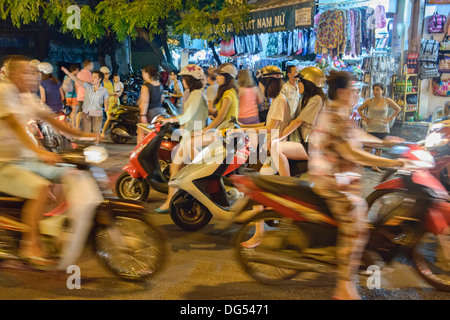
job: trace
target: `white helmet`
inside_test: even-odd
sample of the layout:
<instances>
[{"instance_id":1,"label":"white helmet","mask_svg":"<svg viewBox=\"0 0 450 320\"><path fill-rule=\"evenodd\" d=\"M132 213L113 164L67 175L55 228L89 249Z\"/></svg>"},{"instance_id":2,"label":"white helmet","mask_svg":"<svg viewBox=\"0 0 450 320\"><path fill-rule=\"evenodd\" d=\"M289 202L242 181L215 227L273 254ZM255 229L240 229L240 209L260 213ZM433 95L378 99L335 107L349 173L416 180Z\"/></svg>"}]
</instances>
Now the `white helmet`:
<instances>
[{"instance_id":1,"label":"white helmet","mask_svg":"<svg viewBox=\"0 0 450 320\"><path fill-rule=\"evenodd\" d=\"M182 68L181 72L179 74L180 76L187 75L191 76L196 79L199 80L203 79L205 75L204 76L204 71L200 66L193 64L189 64Z\"/></svg>"},{"instance_id":2,"label":"white helmet","mask_svg":"<svg viewBox=\"0 0 450 320\"><path fill-rule=\"evenodd\" d=\"M238 73L237 69L236 68L233 64L229 63L223 63L225 64L221 64L216 70L215 73L220 74L228 74L233 78L235 79L237 77Z\"/></svg>"},{"instance_id":3,"label":"white helmet","mask_svg":"<svg viewBox=\"0 0 450 320\"><path fill-rule=\"evenodd\" d=\"M38 70L41 72L45 74L49 74L53 73L53 66L49 63L45 62L41 62L43 63L38 64Z\"/></svg>"},{"instance_id":4,"label":"white helmet","mask_svg":"<svg viewBox=\"0 0 450 320\"><path fill-rule=\"evenodd\" d=\"M110 71L108 67L104 66L100 68L100 72L104 73L102 74L109 73L110 73Z\"/></svg>"}]
</instances>

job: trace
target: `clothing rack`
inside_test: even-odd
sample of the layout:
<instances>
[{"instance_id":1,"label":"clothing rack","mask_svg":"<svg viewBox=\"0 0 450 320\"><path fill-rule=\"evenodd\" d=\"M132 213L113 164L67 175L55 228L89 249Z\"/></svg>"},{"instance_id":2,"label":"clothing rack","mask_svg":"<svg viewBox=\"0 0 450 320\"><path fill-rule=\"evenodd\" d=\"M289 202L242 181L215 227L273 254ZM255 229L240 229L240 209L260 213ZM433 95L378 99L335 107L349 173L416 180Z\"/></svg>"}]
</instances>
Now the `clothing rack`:
<instances>
[{"instance_id":1,"label":"clothing rack","mask_svg":"<svg viewBox=\"0 0 450 320\"><path fill-rule=\"evenodd\" d=\"M330 7L340 7L340 8L344 7L353 6L356 4L360 4L370 2L367 0L354 0L352 1L344 1L336 2L322 3L318 3L314 4L317 6L321 6L320 9L324 9Z\"/></svg>"}]
</instances>

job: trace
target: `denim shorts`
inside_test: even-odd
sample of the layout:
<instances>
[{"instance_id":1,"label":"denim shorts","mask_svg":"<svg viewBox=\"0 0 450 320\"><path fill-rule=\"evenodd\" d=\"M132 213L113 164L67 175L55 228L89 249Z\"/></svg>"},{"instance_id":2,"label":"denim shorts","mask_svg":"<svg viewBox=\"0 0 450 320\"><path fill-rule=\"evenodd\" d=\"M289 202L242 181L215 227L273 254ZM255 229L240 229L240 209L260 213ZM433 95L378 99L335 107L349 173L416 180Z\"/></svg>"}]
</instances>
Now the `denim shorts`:
<instances>
[{"instance_id":1,"label":"denim shorts","mask_svg":"<svg viewBox=\"0 0 450 320\"><path fill-rule=\"evenodd\" d=\"M0 162L0 192L5 193L9 195L27 199L37 199L39 194L43 187L48 186L52 183L59 183L61 179L70 169L66 167L59 167L47 164L35 159L28 159L30 160L25 160L6 162Z\"/></svg>"}]
</instances>

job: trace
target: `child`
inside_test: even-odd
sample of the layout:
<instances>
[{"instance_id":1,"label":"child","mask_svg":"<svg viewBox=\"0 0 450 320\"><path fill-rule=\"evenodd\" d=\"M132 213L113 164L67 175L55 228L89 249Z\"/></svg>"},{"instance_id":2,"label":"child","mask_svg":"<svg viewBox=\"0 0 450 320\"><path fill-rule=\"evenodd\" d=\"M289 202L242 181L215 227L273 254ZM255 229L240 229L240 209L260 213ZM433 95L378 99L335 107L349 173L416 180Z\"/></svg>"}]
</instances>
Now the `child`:
<instances>
[{"instance_id":1,"label":"child","mask_svg":"<svg viewBox=\"0 0 450 320\"><path fill-rule=\"evenodd\" d=\"M114 74L113 79L114 90L116 94L115 97L116 98L115 103L116 106L120 105L120 98L123 93L124 89L124 85L123 84L120 80L120 76L118 74Z\"/></svg>"}]
</instances>

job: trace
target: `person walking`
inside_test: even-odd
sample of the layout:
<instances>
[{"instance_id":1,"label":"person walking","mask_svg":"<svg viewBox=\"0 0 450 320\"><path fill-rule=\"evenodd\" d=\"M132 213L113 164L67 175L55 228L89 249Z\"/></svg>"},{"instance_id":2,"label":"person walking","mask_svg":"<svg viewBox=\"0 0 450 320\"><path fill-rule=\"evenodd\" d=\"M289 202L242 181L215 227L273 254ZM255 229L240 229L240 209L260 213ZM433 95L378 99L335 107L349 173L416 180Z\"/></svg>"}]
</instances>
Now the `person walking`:
<instances>
[{"instance_id":1,"label":"person walking","mask_svg":"<svg viewBox=\"0 0 450 320\"><path fill-rule=\"evenodd\" d=\"M102 131L100 137L100 138L104 139L105 137L106 130L108 129L110 121L111 121L112 114L115 110L114 108L116 103L116 99L115 95L116 95L113 82L110 79L111 72L110 71L108 67L104 66L99 71L103 73L104 77L104 78L102 82L103 87L108 91L109 97L108 109L105 108L106 117L106 121L104 122Z\"/></svg>"},{"instance_id":2,"label":"person walking","mask_svg":"<svg viewBox=\"0 0 450 320\"><path fill-rule=\"evenodd\" d=\"M365 101L358 109L358 112L367 125L366 131L372 135L380 139L384 139L390 132L390 123L397 115L402 110L392 99L384 97L385 87L383 83L375 83L372 87L374 97ZM375 155L381 156L382 150L380 149L375 149ZM372 167L373 170L377 172L384 172L377 167ZM389 112L391 108L395 111L393 113L390 117ZM367 115L365 114L365 110L367 110ZM372 147L372 153L374 150Z\"/></svg>"},{"instance_id":3,"label":"person walking","mask_svg":"<svg viewBox=\"0 0 450 320\"><path fill-rule=\"evenodd\" d=\"M170 78L173 83L174 83L173 88L173 92L171 95L172 102L178 110L179 114L183 113L183 92L184 94L183 86L182 82L179 79L179 73L176 69L170 73Z\"/></svg>"}]
</instances>

